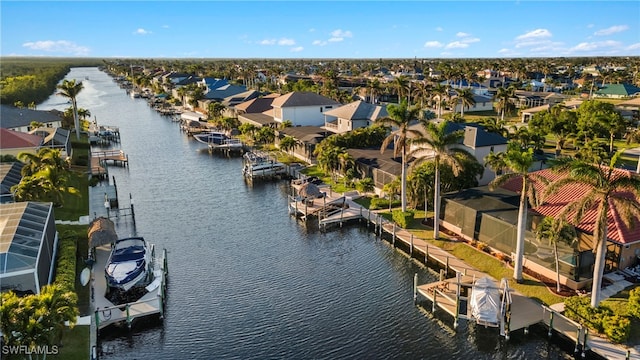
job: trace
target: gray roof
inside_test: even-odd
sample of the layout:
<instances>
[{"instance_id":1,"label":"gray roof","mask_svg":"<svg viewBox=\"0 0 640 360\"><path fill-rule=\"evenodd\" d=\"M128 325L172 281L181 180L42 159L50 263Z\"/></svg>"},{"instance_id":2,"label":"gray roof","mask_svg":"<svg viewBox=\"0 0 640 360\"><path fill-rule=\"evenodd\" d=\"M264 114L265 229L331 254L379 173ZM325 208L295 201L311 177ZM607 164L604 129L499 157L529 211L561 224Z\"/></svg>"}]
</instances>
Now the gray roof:
<instances>
[{"instance_id":1,"label":"gray roof","mask_svg":"<svg viewBox=\"0 0 640 360\"><path fill-rule=\"evenodd\" d=\"M356 162L375 168L379 169L389 174L398 176L401 174L402 168L401 160L393 157L394 149L387 149L382 154L379 148L377 149L347 149L347 152L353 157Z\"/></svg>"},{"instance_id":2,"label":"gray roof","mask_svg":"<svg viewBox=\"0 0 640 360\"><path fill-rule=\"evenodd\" d=\"M230 97L248 91L244 85L234 85L228 84L212 90L204 94L204 99L208 99L221 101L228 97Z\"/></svg>"},{"instance_id":3,"label":"gray roof","mask_svg":"<svg viewBox=\"0 0 640 360\"><path fill-rule=\"evenodd\" d=\"M314 126L299 126L295 127L289 127L279 130L280 133L291 136L303 142L312 144L316 144L318 143L332 133L323 128Z\"/></svg>"},{"instance_id":4,"label":"gray roof","mask_svg":"<svg viewBox=\"0 0 640 360\"><path fill-rule=\"evenodd\" d=\"M388 113L385 106L377 105L358 100L331 110L325 112L325 115L329 115L348 120L369 120L374 121L380 118L388 117Z\"/></svg>"},{"instance_id":5,"label":"gray roof","mask_svg":"<svg viewBox=\"0 0 640 360\"><path fill-rule=\"evenodd\" d=\"M291 92L274 99L272 106L275 107L289 107L312 106L338 105L342 105L340 103L334 100L318 94L311 92Z\"/></svg>"},{"instance_id":6,"label":"gray roof","mask_svg":"<svg viewBox=\"0 0 640 360\"><path fill-rule=\"evenodd\" d=\"M270 124L276 123L273 117L262 113L247 113L238 115L238 119L242 122L248 122L263 126Z\"/></svg>"},{"instance_id":7,"label":"gray roof","mask_svg":"<svg viewBox=\"0 0 640 360\"><path fill-rule=\"evenodd\" d=\"M483 127L477 124L472 123L468 123L464 128L465 133L463 143L467 146L474 148L498 145L505 145L508 141L506 138L498 134L486 131Z\"/></svg>"},{"instance_id":8,"label":"gray roof","mask_svg":"<svg viewBox=\"0 0 640 360\"><path fill-rule=\"evenodd\" d=\"M36 121L45 124L62 121L61 117L57 115L59 111L49 111L33 110L25 108L19 108L8 105L0 105L0 126L8 129L26 126L29 126L32 121Z\"/></svg>"}]
</instances>

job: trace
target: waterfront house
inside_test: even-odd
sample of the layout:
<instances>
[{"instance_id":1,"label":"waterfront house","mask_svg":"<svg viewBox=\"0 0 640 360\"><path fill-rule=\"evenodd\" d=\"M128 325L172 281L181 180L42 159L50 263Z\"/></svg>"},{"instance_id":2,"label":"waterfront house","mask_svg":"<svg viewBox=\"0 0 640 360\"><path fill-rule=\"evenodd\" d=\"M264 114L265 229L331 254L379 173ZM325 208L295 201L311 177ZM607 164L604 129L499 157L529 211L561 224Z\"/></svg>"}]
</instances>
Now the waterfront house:
<instances>
[{"instance_id":1,"label":"waterfront house","mask_svg":"<svg viewBox=\"0 0 640 360\"><path fill-rule=\"evenodd\" d=\"M14 201L13 193L11 190L12 187L20 183L22 176L21 171L24 166L23 162L13 162L11 163L0 163L0 203L8 203Z\"/></svg>"},{"instance_id":2,"label":"waterfront house","mask_svg":"<svg viewBox=\"0 0 640 360\"><path fill-rule=\"evenodd\" d=\"M487 187L479 187L445 195L443 202L443 226L470 240L480 241L507 254L515 251L516 229L521 179L515 178L494 191L490 191ZM542 205L530 209L525 237L525 257L524 266L549 278L555 278L553 245L536 240L535 229L544 216L557 217L565 205L579 198L585 191L578 186L572 185L545 199ZM586 213L584 219L575 227L579 234L578 241L570 244L558 243L559 251L561 283L573 289L579 289L589 286L592 276L594 260L593 245L593 234L596 209L591 207ZM607 249L605 273L637 265L640 253L640 226L629 229L624 225L616 208L612 202L608 216ZM554 183L566 175L548 169L535 172ZM545 184L535 183L538 193L544 193ZM616 169L623 176L631 176L631 171Z\"/></svg>"},{"instance_id":3,"label":"waterfront house","mask_svg":"<svg viewBox=\"0 0 640 360\"><path fill-rule=\"evenodd\" d=\"M72 156L72 150L70 136L71 132L69 130L58 127L59 128L55 128L39 127L41 128L33 129L28 133L42 137L42 143L41 147L46 147L54 149L60 150L62 157Z\"/></svg>"},{"instance_id":4,"label":"waterfront house","mask_svg":"<svg viewBox=\"0 0 640 360\"><path fill-rule=\"evenodd\" d=\"M19 153L24 152L36 154L42 145L43 141L42 137L37 135L0 128L0 155L10 155L16 157Z\"/></svg>"},{"instance_id":5,"label":"waterfront house","mask_svg":"<svg viewBox=\"0 0 640 360\"><path fill-rule=\"evenodd\" d=\"M325 120L324 128L335 133L344 133L358 128L371 126L377 120L388 116L386 106L372 104L359 100L324 112Z\"/></svg>"},{"instance_id":6,"label":"waterfront house","mask_svg":"<svg viewBox=\"0 0 640 360\"><path fill-rule=\"evenodd\" d=\"M0 204L0 244L0 292L12 290L18 294L39 294L42 287L51 283L53 279L58 236L56 229L52 203L28 202L19 202L15 203Z\"/></svg>"},{"instance_id":7,"label":"waterfront house","mask_svg":"<svg viewBox=\"0 0 640 360\"><path fill-rule=\"evenodd\" d=\"M236 116L241 123L249 123L258 127L267 126L277 126L272 115L272 107L271 105L274 99L281 95L274 93L250 100L236 105L234 109Z\"/></svg>"},{"instance_id":8,"label":"waterfront house","mask_svg":"<svg viewBox=\"0 0 640 360\"><path fill-rule=\"evenodd\" d=\"M26 133L32 130L31 123L34 122L40 122L44 127L55 128L62 126L62 120L61 113L56 110L45 111L39 110L34 110L26 108L19 108L8 105L0 105L0 124L2 128Z\"/></svg>"},{"instance_id":9,"label":"waterfront house","mask_svg":"<svg viewBox=\"0 0 640 360\"><path fill-rule=\"evenodd\" d=\"M389 149L382 154L379 148L373 149L347 149L347 151L353 158L355 162L357 171L361 178L369 177L373 179L374 183L374 192L381 196L384 185L391 182L401 176L402 166L401 159L393 156L393 149Z\"/></svg>"},{"instance_id":10,"label":"waterfront house","mask_svg":"<svg viewBox=\"0 0 640 360\"><path fill-rule=\"evenodd\" d=\"M317 144L318 144L324 139L332 133L321 127L313 126L299 126L295 127L287 127L276 130L276 142L279 143L279 140L285 136L292 136L296 141L293 151L294 156L310 164L314 164L315 160L314 151Z\"/></svg>"},{"instance_id":11,"label":"waterfront house","mask_svg":"<svg viewBox=\"0 0 640 360\"><path fill-rule=\"evenodd\" d=\"M287 120L291 121L293 126L323 126L325 122L324 112L339 107L340 103L330 98L311 92L302 92L294 91L281 96L273 100L272 104L272 115L275 122L280 124Z\"/></svg>"}]
</instances>

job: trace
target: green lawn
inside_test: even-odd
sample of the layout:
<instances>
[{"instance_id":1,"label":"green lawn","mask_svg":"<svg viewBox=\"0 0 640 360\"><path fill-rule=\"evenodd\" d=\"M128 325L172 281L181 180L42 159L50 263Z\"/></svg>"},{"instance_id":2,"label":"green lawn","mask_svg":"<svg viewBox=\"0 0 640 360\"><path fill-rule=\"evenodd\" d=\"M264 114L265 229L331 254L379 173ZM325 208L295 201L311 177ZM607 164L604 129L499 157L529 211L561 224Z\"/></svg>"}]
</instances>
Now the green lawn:
<instances>
[{"instance_id":1,"label":"green lawn","mask_svg":"<svg viewBox=\"0 0 640 360\"><path fill-rule=\"evenodd\" d=\"M55 216L57 220L66 220L77 221L79 217L89 215L89 197L88 192L89 182L87 174L73 171L68 185L78 190L80 194L64 194L63 207L55 208L54 210Z\"/></svg>"},{"instance_id":2,"label":"green lawn","mask_svg":"<svg viewBox=\"0 0 640 360\"><path fill-rule=\"evenodd\" d=\"M62 342L63 346L59 348L59 353L56 355L49 355L48 358L70 360L85 360L89 358L90 326L82 326L78 325L71 329L66 330L63 336Z\"/></svg>"}]
</instances>

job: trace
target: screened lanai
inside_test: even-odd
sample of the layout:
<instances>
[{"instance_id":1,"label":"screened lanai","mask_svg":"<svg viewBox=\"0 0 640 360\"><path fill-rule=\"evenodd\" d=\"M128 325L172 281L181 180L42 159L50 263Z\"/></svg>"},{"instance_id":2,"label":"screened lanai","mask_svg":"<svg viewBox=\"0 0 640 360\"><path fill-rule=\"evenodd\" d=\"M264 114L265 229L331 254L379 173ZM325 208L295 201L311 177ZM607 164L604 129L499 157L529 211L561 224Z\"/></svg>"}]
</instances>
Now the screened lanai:
<instances>
[{"instance_id":1,"label":"screened lanai","mask_svg":"<svg viewBox=\"0 0 640 360\"><path fill-rule=\"evenodd\" d=\"M0 291L12 290L19 294L39 293L41 287L49 283L53 274L54 250L57 237L52 203L24 202L0 204Z\"/></svg>"}]
</instances>

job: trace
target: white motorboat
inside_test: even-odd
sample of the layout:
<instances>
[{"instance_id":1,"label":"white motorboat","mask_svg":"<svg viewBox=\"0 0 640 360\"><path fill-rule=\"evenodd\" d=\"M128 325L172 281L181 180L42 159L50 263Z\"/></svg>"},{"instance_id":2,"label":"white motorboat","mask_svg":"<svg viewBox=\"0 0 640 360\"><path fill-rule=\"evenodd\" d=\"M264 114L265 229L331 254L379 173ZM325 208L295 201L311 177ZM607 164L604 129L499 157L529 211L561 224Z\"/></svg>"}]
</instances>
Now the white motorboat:
<instances>
[{"instance_id":1,"label":"white motorboat","mask_svg":"<svg viewBox=\"0 0 640 360\"><path fill-rule=\"evenodd\" d=\"M150 263L150 255L147 243L142 237L133 237L118 240L113 244L112 249L105 268L105 273L107 284L110 288L120 289L126 291L137 285L144 283L143 279L146 279L149 271Z\"/></svg>"},{"instance_id":2,"label":"white motorboat","mask_svg":"<svg viewBox=\"0 0 640 360\"><path fill-rule=\"evenodd\" d=\"M285 174L286 172L286 168L285 164L273 160L266 155L253 152L248 152L242 157L244 158L243 175L249 178L256 178L273 177Z\"/></svg>"},{"instance_id":3,"label":"white motorboat","mask_svg":"<svg viewBox=\"0 0 640 360\"><path fill-rule=\"evenodd\" d=\"M226 141L230 139L225 133L216 131L209 131L196 134L192 135L196 141L209 145L221 145Z\"/></svg>"},{"instance_id":4,"label":"white motorboat","mask_svg":"<svg viewBox=\"0 0 640 360\"><path fill-rule=\"evenodd\" d=\"M482 277L484 278L477 279L473 285L469 299L470 315L476 320L477 324L487 327L499 327L501 310L500 312L501 297L500 292L494 281L487 277Z\"/></svg>"}]
</instances>

